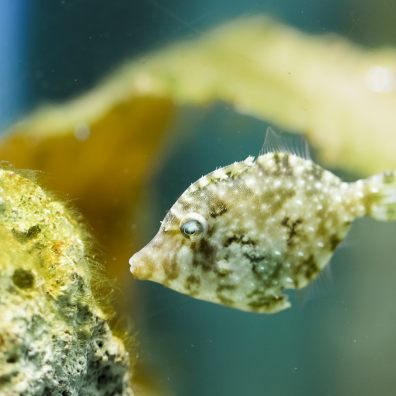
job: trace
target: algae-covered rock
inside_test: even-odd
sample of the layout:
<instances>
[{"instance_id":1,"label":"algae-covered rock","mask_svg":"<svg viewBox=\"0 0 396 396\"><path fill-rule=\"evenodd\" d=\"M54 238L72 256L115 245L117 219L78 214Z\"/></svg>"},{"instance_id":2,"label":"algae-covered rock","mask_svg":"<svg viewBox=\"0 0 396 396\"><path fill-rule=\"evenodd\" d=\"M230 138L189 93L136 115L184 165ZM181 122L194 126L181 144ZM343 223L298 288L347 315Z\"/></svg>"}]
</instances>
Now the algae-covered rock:
<instances>
[{"instance_id":1,"label":"algae-covered rock","mask_svg":"<svg viewBox=\"0 0 396 396\"><path fill-rule=\"evenodd\" d=\"M0 395L133 395L130 385L129 357L121 341L112 334L105 315L96 302L91 288L92 276L95 266L88 237L77 216L57 200L50 196L32 180L8 169L0 169Z\"/></svg>"}]
</instances>

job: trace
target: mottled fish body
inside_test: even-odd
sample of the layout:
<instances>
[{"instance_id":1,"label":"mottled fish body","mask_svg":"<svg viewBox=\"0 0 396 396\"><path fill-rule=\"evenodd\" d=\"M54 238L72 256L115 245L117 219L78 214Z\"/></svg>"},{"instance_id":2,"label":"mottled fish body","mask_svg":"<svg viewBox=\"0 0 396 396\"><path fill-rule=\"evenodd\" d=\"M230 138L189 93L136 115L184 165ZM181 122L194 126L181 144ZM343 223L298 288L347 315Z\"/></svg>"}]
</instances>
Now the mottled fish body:
<instances>
[{"instance_id":1,"label":"mottled fish body","mask_svg":"<svg viewBox=\"0 0 396 396\"><path fill-rule=\"evenodd\" d=\"M134 277L158 282L177 291L205 300L248 311L270 313L282 310L290 306L285 289L300 289L315 279L328 263L337 246L346 235L354 219L368 215L380 220L396 220L396 172L389 172L352 183L347 183L307 158L303 158L288 152L271 152L252 158L218 169L195 182L182 194L166 215L157 234L150 243L130 259L131 271Z\"/></svg>"}]
</instances>

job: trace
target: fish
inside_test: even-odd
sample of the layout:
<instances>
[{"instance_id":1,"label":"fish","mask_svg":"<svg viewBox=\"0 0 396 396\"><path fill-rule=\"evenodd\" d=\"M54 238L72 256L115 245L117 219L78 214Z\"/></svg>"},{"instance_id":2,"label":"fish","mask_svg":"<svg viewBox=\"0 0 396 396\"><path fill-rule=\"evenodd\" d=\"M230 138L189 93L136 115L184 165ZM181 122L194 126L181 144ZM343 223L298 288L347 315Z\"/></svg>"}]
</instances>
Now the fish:
<instances>
[{"instance_id":1,"label":"fish","mask_svg":"<svg viewBox=\"0 0 396 396\"><path fill-rule=\"evenodd\" d=\"M244 160L215 170L197 180L184 191L165 216L156 235L145 247L133 255L129 261L131 274L137 279L154 281L174 290L198 299L254 313L276 313L291 306L287 291L293 289L302 289L312 282L324 271L337 247L347 234L354 219L366 216L382 221L396 221L396 171L389 171L352 182L346 182L314 162L309 156L306 149L294 149L282 142L282 136L270 129L267 133L263 149L256 158L250 156Z\"/></svg>"}]
</instances>

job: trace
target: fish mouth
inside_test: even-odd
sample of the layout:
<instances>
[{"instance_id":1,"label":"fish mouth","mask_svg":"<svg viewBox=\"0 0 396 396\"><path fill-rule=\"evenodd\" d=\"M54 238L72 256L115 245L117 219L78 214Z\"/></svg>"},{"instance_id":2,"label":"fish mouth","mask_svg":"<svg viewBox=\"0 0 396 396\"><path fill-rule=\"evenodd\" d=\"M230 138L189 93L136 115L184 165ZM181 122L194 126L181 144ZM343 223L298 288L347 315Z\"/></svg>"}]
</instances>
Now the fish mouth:
<instances>
[{"instance_id":1,"label":"fish mouth","mask_svg":"<svg viewBox=\"0 0 396 396\"><path fill-rule=\"evenodd\" d=\"M146 248L144 248L133 255L129 260L130 267L130 271L135 279L146 280L152 279L153 274L154 270L154 264L145 252Z\"/></svg>"},{"instance_id":2,"label":"fish mouth","mask_svg":"<svg viewBox=\"0 0 396 396\"><path fill-rule=\"evenodd\" d=\"M172 248L167 240L164 238L160 230L157 235L143 248L132 256L129 260L131 274L136 279L153 281L161 283L166 277L164 266L172 252Z\"/></svg>"},{"instance_id":3,"label":"fish mouth","mask_svg":"<svg viewBox=\"0 0 396 396\"><path fill-rule=\"evenodd\" d=\"M163 284L175 279L177 271L177 254L183 245L183 239L171 238L164 234L162 230L160 230L149 243L129 259L130 271L135 279L148 280Z\"/></svg>"}]
</instances>

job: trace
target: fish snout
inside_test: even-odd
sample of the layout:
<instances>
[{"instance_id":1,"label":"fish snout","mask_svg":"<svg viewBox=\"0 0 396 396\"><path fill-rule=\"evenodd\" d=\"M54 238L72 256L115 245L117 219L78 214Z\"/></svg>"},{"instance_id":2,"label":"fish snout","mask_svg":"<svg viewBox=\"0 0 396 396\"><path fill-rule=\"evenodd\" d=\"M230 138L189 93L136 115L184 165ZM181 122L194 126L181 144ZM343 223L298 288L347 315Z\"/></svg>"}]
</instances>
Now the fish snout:
<instances>
[{"instance_id":1,"label":"fish snout","mask_svg":"<svg viewBox=\"0 0 396 396\"><path fill-rule=\"evenodd\" d=\"M153 260L147 252L147 247L141 250L133 255L129 260L130 267L130 271L134 278L142 280L153 280L153 275L155 268Z\"/></svg>"},{"instance_id":2,"label":"fish snout","mask_svg":"<svg viewBox=\"0 0 396 396\"><path fill-rule=\"evenodd\" d=\"M129 261L131 274L136 278L143 280L148 280L162 283L167 277L166 271L168 262L174 260L174 252L178 249L173 241L165 238L161 230L146 246L132 256Z\"/></svg>"}]
</instances>

